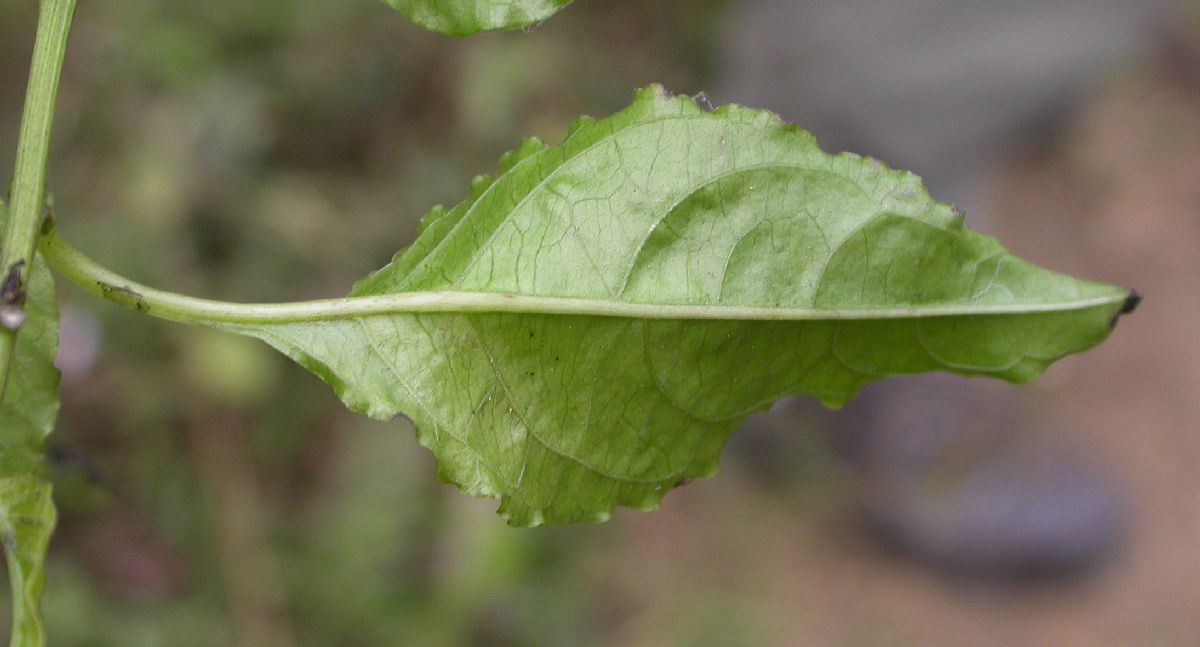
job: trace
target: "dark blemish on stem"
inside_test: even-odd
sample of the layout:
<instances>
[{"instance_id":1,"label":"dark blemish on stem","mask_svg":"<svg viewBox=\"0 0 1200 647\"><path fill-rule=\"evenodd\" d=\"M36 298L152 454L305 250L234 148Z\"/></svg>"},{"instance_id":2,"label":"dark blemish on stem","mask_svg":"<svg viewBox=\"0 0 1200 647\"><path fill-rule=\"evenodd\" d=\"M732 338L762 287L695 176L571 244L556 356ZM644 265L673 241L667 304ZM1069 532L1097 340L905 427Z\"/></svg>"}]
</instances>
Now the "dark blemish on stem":
<instances>
[{"instance_id":1,"label":"dark blemish on stem","mask_svg":"<svg viewBox=\"0 0 1200 647\"><path fill-rule=\"evenodd\" d=\"M40 227L40 233L44 236L54 229L55 223L55 212L53 196L47 194L44 205L42 221Z\"/></svg>"},{"instance_id":2,"label":"dark blemish on stem","mask_svg":"<svg viewBox=\"0 0 1200 647\"><path fill-rule=\"evenodd\" d=\"M138 311L143 313L147 312L149 308L141 294L126 286L117 286L103 282L97 282L98 287L100 288L106 298L122 305L134 307Z\"/></svg>"},{"instance_id":3,"label":"dark blemish on stem","mask_svg":"<svg viewBox=\"0 0 1200 647\"><path fill-rule=\"evenodd\" d=\"M0 285L0 327L13 332L19 330L23 325L26 319L26 314L23 307L26 295L23 289L21 271L25 264L25 260L19 260L10 267L3 281Z\"/></svg>"},{"instance_id":4,"label":"dark blemish on stem","mask_svg":"<svg viewBox=\"0 0 1200 647\"><path fill-rule=\"evenodd\" d=\"M10 266L2 283L0 283L0 302L12 306L20 306L24 304L25 300L25 293L22 286L22 280L21 271L25 264L25 260L19 260Z\"/></svg>"},{"instance_id":5,"label":"dark blemish on stem","mask_svg":"<svg viewBox=\"0 0 1200 647\"><path fill-rule=\"evenodd\" d=\"M1142 295L1136 291L1131 290L1117 315L1113 317L1110 323L1110 327L1115 328L1121 316L1127 315L1133 313L1139 306L1143 299Z\"/></svg>"},{"instance_id":6,"label":"dark blemish on stem","mask_svg":"<svg viewBox=\"0 0 1200 647\"><path fill-rule=\"evenodd\" d=\"M44 236L50 234L55 229L56 221L53 211L48 211L41 224L40 233Z\"/></svg>"},{"instance_id":7,"label":"dark blemish on stem","mask_svg":"<svg viewBox=\"0 0 1200 647\"><path fill-rule=\"evenodd\" d=\"M392 419L393 422L402 421L410 425L414 425L415 424L412 418L402 412L397 412L393 414Z\"/></svg>"}]
</instances>

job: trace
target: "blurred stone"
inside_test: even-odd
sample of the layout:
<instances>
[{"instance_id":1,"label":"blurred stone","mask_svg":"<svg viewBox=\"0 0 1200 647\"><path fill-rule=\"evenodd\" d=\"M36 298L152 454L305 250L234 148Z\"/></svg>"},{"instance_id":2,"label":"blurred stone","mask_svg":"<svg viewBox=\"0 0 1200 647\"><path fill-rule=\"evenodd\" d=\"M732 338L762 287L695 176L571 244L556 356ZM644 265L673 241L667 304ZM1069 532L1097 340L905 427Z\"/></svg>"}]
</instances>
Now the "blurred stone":
<instances>
[{"instance_id":1,"label":"blurred stone","mask_svg":"<svg viewBox=\"0 0 1200 647\"><path fill-rule=\"evenodd\" d=\"M952 575L986 576L1008 580L1052 578L1088 571L1115 554L1125 538L1125 519L1116 497L1101 474L1079 462L1069 451L1044 450L1031 457L1029 446L986 457L968 469L946 470L935 467L923 473L909 473L909 479L876 481L866 492L865 519L888 544Z\"/></svg>"},{"instance_id":2,"label":"blurred stone","mask_svg":"<svg viewBox=\"0 0 1200 647\"><path fill-rule=\"evenodd\" d=\"M960 205L978 228L983 211L980 182L997 158L1024 143L1035 142L1063 120L1109 72L1152 47L1156 30L1172 0L873 0L849 3L830 0L748 0L733 4L714 99L770 108L815 134L827 151L857 151L924 177L936 198Z\"/></svg>"},{"instance_id":3,"label":"blurred stone","mask_svg":"<svg viewBox=\"0 0 1200 647\"><path fill-rule=\"evenodd\" d=\"M1029 432L1019 412L1020 403L1012 387L943 375L932 375L900 380L868 389L840 418L833 445L859 476L864 516L869 527L890 546L950 574L1012 579L1062 576L1082 572L1115 554L1126 536L1126 516L1115 486L1068 447L1047 443Z\"/></svg>"}]
</instances>

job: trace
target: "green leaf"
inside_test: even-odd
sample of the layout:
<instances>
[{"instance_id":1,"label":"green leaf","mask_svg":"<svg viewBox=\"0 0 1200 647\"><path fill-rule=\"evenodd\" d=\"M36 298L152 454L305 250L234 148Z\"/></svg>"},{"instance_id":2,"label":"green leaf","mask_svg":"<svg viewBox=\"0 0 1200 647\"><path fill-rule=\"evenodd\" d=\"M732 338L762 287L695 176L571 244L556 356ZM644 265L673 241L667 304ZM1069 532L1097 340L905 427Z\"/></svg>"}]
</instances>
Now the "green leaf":
<instances>
[{"instance_id":1,"label":"green leaf","mask_svg":"<svg viewBox=\"0 0 1200 647\"><path fill-rule=\"evenodd\" d=\"M6 557L13 598L12 644L24 646L43 645L45 641L40 612L40 600L45 577L43 560L57 519L43 455L44 438L53 430L59 407L57 392L59 373L53 364L58 348L58 318L53 282L45 263L40 257L35 257L26 288L25 321L18 335L8 381L0 407L0 535ZM0 202L0 231L7 219L6 207Z\"/></svg>"},{"instance_id":2,"label":"green leaf","mask_svg":"<svg viewBox=\"0 0 1200 647\"><path fill-rule=\"evenodd\" d=\"M412 246L355 287L351 297L267 321L218 324L266 340L330 383L350 408L384 420L404 413L415 421L420 441L438 457L442 477L472 495L502 498L501 513L514 525L602 521L616 505L652 509L672 487L714 472L723 443L739 422L785 395L810 394L837 408L869 382L890 376L940 370L1026 382L1055 360L1102 342L1130 295L1126 291L1041 270L1007 253L996 241L965 229L959 213L930 199L918 178L853 154L827 155L810 135L768 113L732 106L708 112L655 86L641 92L629 109L601 121L582 119L557 148L530 139L502 160L499 177L476 180L472 198L452 209L433 209Z\"/></svg>"},{"instance_id":3,"label":"green leaf","mask_svg":"<svg viewBox=\"0 0 1200 647\"><path fill-rule=\"evenodd\" d=\"M404 14L415 23L427 29L449 35L463 36L485 31L523 28L544 21L574 0L382 0L388 5Z\"/></svg>"}]
</instances>

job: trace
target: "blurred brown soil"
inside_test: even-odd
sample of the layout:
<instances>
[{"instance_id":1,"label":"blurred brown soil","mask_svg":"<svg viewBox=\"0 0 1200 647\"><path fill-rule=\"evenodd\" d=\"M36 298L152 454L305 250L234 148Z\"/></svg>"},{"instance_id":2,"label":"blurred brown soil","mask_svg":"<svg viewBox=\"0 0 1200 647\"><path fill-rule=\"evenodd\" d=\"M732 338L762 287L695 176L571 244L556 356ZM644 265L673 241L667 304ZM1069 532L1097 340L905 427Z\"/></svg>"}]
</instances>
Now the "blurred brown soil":
<instances>
[{"instance_id":1,"label":"blurred brown soil","mask_svg":"<svg viewBox=\"0 0 1200 647\"><path fill-rule=\"evenodd\" d=\"M781 505L779 493L746 491L752 481L729 474L676 491L656 515L625 514L626 541L592 562L596 577L627 597L615 612L620 645L675 644L661 632L687 622L703 595L716 596L713 606L767 629L760 641L777 645L995 645L999 646L1200 645L1200 331L1200 93L1164 77L1137 79L1096 100L1062 141L1013 162L997 183L995 194L999 238L1017 254L1066 273L1137 288L1146 298L1136 315L1123 318L1112 339L1089 353L1063 361L1022 394L1024 405L1035 409L1039 427L1028 431L1076 448L1106 472L1125 493L1133 529L1125 548L1099 571L1069 582L992 585L948 580L878 549L849 521L847 489L812 483L811 488L828 490ZM718 633L696 636L694 644L738 644Z\"/></svg>"}]
</instances>

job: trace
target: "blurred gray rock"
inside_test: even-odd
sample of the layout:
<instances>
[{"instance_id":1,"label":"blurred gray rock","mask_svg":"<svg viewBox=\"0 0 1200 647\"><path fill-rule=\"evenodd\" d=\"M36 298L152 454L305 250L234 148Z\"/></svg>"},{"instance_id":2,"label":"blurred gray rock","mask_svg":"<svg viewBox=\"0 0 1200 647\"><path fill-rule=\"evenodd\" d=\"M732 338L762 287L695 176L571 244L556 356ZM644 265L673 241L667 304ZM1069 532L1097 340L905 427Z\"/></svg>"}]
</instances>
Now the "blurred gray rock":
<instances>
[{"instance_id":1,"label":"blurred gray rock","mask_svg":"<svg viewBox=\"0 0 1200 647\"><path fill-rule=\"evenodd\" d=\"M1031 421L1023 410L1019 389L941 374L868 386L859 400L836 418L832 443L858 475L865 523L886 545L951 575L996 580L1033 580L1083 574L1118 553L1127 537L1127 508L1113 483L1073 447L1029 434Z\"/></svg>"},{"instance_id":2,"label":"blurred gray rock","mask_svg":"<svg viewBox=\"0 0 1200 647\"><path fill-rule=\"evenodd\" d=\"M1153 46L1155 33L1173 3L1166 0L743 0L730 4L714 99L769 108L816 134L827 151L853 150L923 176L937 199L956 203L967 211L975 227L983 208L977 190L995 160L1013 147L1045 133L1106 77Z\"/></svg>"}]
</instances>

